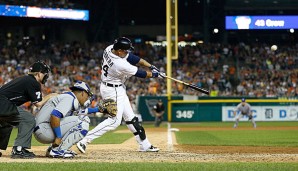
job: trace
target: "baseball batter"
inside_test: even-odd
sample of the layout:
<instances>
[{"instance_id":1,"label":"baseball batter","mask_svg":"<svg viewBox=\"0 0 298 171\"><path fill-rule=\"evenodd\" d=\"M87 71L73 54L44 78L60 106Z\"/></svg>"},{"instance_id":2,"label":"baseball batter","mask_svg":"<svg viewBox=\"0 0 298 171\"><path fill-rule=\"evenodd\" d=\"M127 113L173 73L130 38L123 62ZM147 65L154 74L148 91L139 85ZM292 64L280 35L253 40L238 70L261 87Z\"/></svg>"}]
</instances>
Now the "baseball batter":
<instances>
[{"instance_id":1,"label":"baseball batter","mask_svg":"<svg viewBox=\"0 0 298 171\"><path fill-rule=\"evenodd\" d=\"M241 101L241 103L237 105L236 109L234 111L234 115L236 119L234 126L234 128L237 128L238 126L239 120L245 115L247 115L249 119L252 123L254 128L256 128L256 124L252 115L252 112L250 104L246 103L246 102L245 98L242 98ZM238 111L239 112L241 113L237 116L236 116Z\"/></svg>"},{"instance_id":2,"label":"baseball batter","mask_svg":"<svg viewBox=\"0 0 298 171\"><path fill-rule=\"evenodd\" d=\"M89 117L85 115L75 116L73 115L75 111L78 111L81 107L84 108L88 107L91 103L92 94L88 85L84 82L78 82L69 88L73 91L61 94L51 98L47 102L41 109L38 113L36 117L36 126L34 130L34 135L37 140L42 143L47 144L51 144L47 151L46 156L49 157L54 157L71 158L75 156L74 152L69 150L72 146L82 139L87 133L89 129L89 125L90 121Z\"/></svg>"},{"instance_id":3,"label":"baseball batter","mask_svg":"<svg viewBox=\"0 0 298 171\"><path fill-rule=\"evenodd\" d=\"M108 131L116 129L120 125L123 117L130 131L134 134L137 141L140 146L139 151L146 152L156 152L160 150L151 144L146 136L143 126L139 123L138 119L134 113L132 108L128 97L126 93L126 89L124 83L129 77L134 76L143 78L162 77L164 76L164 73L160 73L158 69L143 59L129 52L134 49L131 42L128 38L122 37L115 40L114 44L107 47L104 52L103 56L102 67L101 84L100 89L101 95L103 99L112 99L116 101L117 105L117 115L114 117L110 117L105 120L99 124L86 135L77 145L78 149L83 153L85 153L86 145L95 139L101 136ZM138 64L142 66L149 67L152 71L145 71L134 66Z\"/></svg>"}]
</instances>

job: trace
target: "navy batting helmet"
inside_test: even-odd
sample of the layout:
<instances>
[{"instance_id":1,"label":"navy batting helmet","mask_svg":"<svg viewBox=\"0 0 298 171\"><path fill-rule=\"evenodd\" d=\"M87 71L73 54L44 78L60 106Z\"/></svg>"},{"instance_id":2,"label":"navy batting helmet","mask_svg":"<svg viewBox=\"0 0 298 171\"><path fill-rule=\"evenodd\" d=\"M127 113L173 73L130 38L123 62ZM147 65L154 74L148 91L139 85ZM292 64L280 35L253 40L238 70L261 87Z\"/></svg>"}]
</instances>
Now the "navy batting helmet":
<instances>
[{"instance_id":1,"label":"navy batting helmet","mask_svg":"<svg viewBox=\"0 0 298 171\"><path fill-rule=\"evenodd\" d=\"M124 50L128 50L133 51L134 49L134 47L133 47L131 42L130 39L129 39L125 37L119 37L121 38L117 38L114 42L113 49L116 50L120 50L118 49Z\"/></svg>"}]
</instances>

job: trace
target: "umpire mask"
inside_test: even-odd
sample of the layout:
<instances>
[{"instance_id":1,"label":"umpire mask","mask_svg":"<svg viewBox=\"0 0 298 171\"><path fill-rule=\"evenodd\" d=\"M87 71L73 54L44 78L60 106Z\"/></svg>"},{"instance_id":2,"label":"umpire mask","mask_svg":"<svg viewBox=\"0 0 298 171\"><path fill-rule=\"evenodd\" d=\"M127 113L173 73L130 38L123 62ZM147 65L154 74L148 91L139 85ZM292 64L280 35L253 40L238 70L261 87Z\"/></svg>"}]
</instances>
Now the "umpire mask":
<instances>
[{"instance_id":1,"label":"umpire mask","mask_svg":"<svg viewBox=\"0 0 298 171\"><path fill-rule=\"evenodd\" d=\"M43 78L41 82L43 84L44 84L48 81L47 80L49 77L48 73L45 73Z\"/></svg>"},{"instance_id":2,"label":"umpire mask","mask_svg":"<svg viewBox=\"0 0 298 171\"><path fill-rule=\"evenodd\" d=\"M44 74L44 76L41 82L43 84L45 84L47 80L49 77L49 72L51 71L50 67L44 62L42 61L38 61L36 62L30 66L29 71L30 74L38 72L40 72Z\"/></svg>"},{"instance_id":3,"label":"umpire mask","mask_svg":"<svg viewBox=\"0 0 298 171\"><path fill-rule=\"evenodd\" d=\"M92 98L90 97L89 96L88 101L87 99L84 103L84 108L86 108L90 106L91 104Z\"/></svg>"}]
</instances>

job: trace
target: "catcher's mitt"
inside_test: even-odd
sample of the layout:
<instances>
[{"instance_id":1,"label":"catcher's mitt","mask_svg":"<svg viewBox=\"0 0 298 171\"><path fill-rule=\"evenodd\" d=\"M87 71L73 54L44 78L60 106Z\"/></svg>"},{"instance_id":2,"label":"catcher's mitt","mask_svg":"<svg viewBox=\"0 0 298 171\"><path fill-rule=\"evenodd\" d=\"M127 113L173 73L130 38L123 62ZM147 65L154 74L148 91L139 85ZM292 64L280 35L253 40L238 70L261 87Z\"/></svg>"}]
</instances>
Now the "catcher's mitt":
<instances>
[{"instance_id":1,"label":"catcher's mitt","mask_svg":"<svg viewBox=\"0 0 298 171\"><path fill-rule=\"evenodd\" d=\"M103 100L101 104L99 106L99 111L105 114L107 114L111 116L111 117L115 117L117 113L117 103L112 99L106 99L104 100Z\"/></svg>"},{"instance_id":2,"label":"catcher's mitt","mask_svg":"<svg viewBox=\"0 0 298 171\"><path fill-rule=\"evenodd\" d=\"M248 115L248 120L250 120L254 117L252 115Z\"/></svg>"}]
</instances>

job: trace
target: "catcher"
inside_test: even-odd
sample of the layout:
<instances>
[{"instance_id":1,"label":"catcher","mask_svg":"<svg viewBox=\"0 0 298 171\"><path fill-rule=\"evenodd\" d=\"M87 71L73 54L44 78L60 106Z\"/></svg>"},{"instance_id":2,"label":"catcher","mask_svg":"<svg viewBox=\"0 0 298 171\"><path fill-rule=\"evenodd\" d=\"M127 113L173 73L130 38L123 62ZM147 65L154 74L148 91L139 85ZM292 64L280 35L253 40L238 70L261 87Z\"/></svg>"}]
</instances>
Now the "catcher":
<instances>
[{"instance_id":1,"label":"catcher","mask_svg":"<svg viewBox=\"0 0 298 171\"><path fill-rule=\"evenodd\" d=\"M237 128L238 126L239 121L242 117L246 115L247 117L248 115L248 121L249 119L252 123L254 128L256 128L256 124L253 117L251 108L250 104L246 103L246 102L245 98L242 98L241 101L241 103L237 105L236 109L234 111L234 115L236 118L235 125L234 123L234 128ZM241 113L237 116L236 117L238 111Z\"/></svg>"},{"instance_id":2,"label":"catcher","mask_svg":"<svg viewBox=\"0 0 298 171\"><path fill-rule=\"evenodd\" d=\"M78 142L88 133L90 120L88 116L84 114L78 115L76 116L72 114L77 113L82 109L88 109L83 111L87 114L97 112L102 112L102 113L113 110L113 108L106 109L112 102L105 103L96 108L86 108L90 105L93 97L93 95L88 85L84 82L78 82L73 85L75 86L70 87L71 91L53 97L41 108L36 117L36 126L34 130L34 135L36 139L40 142L44 144L51 144L47 150L46 155L47 157L62 158L72 158L77 154L69 149L73 146L72 145Z\"/></svg>"}]
</instances>

